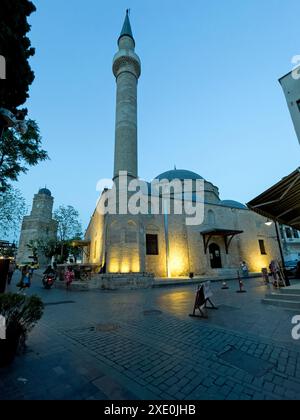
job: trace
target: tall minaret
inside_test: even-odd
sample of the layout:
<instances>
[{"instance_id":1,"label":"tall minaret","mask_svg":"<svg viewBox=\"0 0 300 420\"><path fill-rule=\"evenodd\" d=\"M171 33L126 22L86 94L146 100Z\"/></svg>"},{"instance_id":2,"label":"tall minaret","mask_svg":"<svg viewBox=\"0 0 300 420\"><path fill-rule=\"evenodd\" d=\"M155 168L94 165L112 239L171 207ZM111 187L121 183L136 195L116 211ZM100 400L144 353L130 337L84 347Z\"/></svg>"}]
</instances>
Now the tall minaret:
<instances>
[{"instance_id":1,"label":"tall minaret","mask_svg":"<svg viewBox=\"0 0 300 420\"><path fill-rule=\"evenodd\" d=\"M135 42L132 32L129 17L129 12L127 9L125 21L118 41L119 51L115 56L113 62L113 72L116 78L117 86L116 121L115 138L115 151L114 174L114 180L118 177L120 171L127 171L129 176L136 179L138 175L137 128L137 86L141 71L141 65L140 60L135 51Z\"/></svg>"}]
</instances>

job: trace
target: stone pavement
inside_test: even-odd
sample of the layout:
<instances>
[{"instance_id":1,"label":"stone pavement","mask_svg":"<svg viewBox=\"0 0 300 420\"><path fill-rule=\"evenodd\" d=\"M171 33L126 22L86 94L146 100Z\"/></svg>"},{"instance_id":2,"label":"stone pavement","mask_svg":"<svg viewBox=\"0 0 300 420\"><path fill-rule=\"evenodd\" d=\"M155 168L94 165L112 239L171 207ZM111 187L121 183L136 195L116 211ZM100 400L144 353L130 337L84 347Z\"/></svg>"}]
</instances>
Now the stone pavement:
<instances>
[{"instance_id":1,"label":"stone pavement","mask_svg":"<svg viewBox=\"0 0 300 420\"><path fill-rule=\"evenodd\" d=\"M37 280L30 293L38 293L47 304L44 317L30 336L28 351L24 356L18 357L14 365L8 369L0 370L0 399L115 399L119 400L162 399L174 400L179 399L193 400L210 399L300 399L300 342L291 339L292 317L297 314L287 310L261 305L261 299L268 290L259 280L249 280L246 284L248 294L240 295L236 293L237 282L229 283L231 289L223 291L220 284L214 284L214 300L219 306L219 310L209 312L209 320L188 318L193 306L195 286L134 291L94 292L67 292L63 290L44 291Z\"/></svg>"}]
</instances>

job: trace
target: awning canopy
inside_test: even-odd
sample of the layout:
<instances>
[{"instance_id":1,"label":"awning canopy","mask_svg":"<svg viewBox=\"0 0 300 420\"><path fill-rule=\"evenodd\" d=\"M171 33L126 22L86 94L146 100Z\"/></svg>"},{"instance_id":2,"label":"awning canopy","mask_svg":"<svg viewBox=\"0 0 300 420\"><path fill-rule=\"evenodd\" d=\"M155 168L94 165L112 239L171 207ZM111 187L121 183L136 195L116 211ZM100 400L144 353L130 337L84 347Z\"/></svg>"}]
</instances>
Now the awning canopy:
<instances>
[{"instance_id":1,"label":"awning canopy","mask_svg":"<svg viewBox=\"0 0 300 420\"><path fill-rule=\"evenodd\" d=\"M214 237L219 236L224 238L224 242L227 255L229 252L229 248L232 241L235 236L243 233L244 232L240 230L224 229L220 229L215 228L207 230L200 232L203 237L205 253L206 255L211 239Z\"/></svg>"},{"instance_id":2,"label":"awning canopy","mask_svg":"<svg viewBox=\"0 0 300 420\"><path fill-rule=\"evenodd\" d=\"M290 226L300 231L300 168L299 168L288 176L284 178L278 183L247 204L250 209L263 216L279 223Z\"/></svg>"},{"instance_id":3,"label":"awning canopy","mask_svg":"<svg viewBox=\"0 0 300 420\"><path fill-rule=\"evenodd\" d=\"M78 247L78 248L90 246L90 241L79 240L75 240L73 241L72 241L71 245L74 247Z\"/></svg>"}]
</instances>

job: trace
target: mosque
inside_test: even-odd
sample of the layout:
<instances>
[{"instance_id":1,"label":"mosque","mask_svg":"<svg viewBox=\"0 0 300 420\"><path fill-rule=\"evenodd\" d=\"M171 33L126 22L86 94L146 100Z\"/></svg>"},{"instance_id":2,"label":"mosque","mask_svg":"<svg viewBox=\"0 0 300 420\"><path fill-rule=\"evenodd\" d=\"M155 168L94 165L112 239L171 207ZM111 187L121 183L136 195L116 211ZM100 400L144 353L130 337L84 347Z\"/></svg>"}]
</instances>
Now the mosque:
<instances>
[{"instance_id":1,"label":"mosque","mask_svg":"<svg viewBox=\"0 0 300 420\"><path fill-rule=\"evenodd\" d=\"M202 185L203 220L197 225L186 224L186 211L179 214L173 210L178 197L171 193L171 198L174 202L170 213L163 210L158 214L141 212L136 214L120 211L120 205L115 214L102 212L103 200L100 199L88 226L85 237L86 252L85 262L101 266L103 273L123 275L127 273L136 274L140 276L152 274L158 278L176 278L206 275L211 277L235 274L242 261L246 261L251 272L260 272L262 268L267 267L272 259L280 259L280 253L274 225L270 226L267 219L249 210L245 205L233 200L221 200L218 187L198 174L190 171L175 168L155 177L156 182L183 184L190 180L189 200L193 203L197 203L196 185ZM120 178L125 173L128 181L139 181L138 173L137 132L137 94L138 80L141 74L141 62L135 51L135 42L132 31L128 11L118 42L119 49L113 60L113 72L116 79L117 89L114 174L113 179L117 191L121 191ZM151 200L144 191L144 203L149 204ZM111 190L105 188L101 197L107 196ZM162 195L158 193L159 204L163 201ZM179 201L185 201L182 195Z\"/></svg>"}]
</instances>

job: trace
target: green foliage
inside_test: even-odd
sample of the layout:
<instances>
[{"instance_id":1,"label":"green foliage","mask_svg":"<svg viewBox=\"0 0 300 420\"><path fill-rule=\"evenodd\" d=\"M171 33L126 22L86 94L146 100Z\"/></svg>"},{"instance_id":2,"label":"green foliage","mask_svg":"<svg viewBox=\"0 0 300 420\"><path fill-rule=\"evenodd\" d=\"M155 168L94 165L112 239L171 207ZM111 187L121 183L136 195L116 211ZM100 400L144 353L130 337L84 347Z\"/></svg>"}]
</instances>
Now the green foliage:
<instances>
[{"instance_id":1,"label":"green foliage","mask_svg":"<svg viewBox=\"0 0 300 420\"><path fill-rule=\"evenodd\" d=\"M30 57L34 55L35 51L31 46L30 39L26 36L30 29L27 19L36 9L33 3L28 0L1 0L0 29L0 55L4 56L6 60L7 70L7 79L0 82L0 107L9 108L13 113L17 107L25 103L28 96L29 87L32 83L34 79L34 74L31 69L28 61Z\"/></svg>"},{"instance_id":2,"label":"green foliage","mask_svg":"<svg viewBox=\"0 0 300 420\"><path fill-rule=\"evenodd\" d=\"M26 134L21 134L14 129L10 129L6 130L0 143L0 191L5 191L8 189L10 181L17 181L20 174L28 172L28 167L34 166L48 158L47 152L41 148L41 138L38 125L35 121L29 119L28 126L28 130Z\"/></svg>"},{"instance_id":3,"label":"green foliage","mask_svg":"<svg viewBox=\"0 0 300 420\"><path fill-rule=\"evenodd\" d=\"M44 310L44 305L41 299L37 296L26 297L26 296L18 294L9 293L7 294L0 295L0 313L6 320L7 334L11 331L27 338L28 334L34 327L38 321L42 318Z\"/></svg>"},{"instance_id":4,"label":"green foliage","mask_svg":"<svg viewBox=\"0 0 300 420\"><path fill-rule=\"evenodd\" d=\"M35 258L30 262L34 263L37 263L38 261L38 253L39 245L38 241L34 241L32 240L27 244L27 248L31 251L31 256Z\"/></svg>"},{"instance_id":5,"label":"green foliage","mask_svg":"<svg viewBox=\"0 0 300 420\"><path fill-rule=\"evenodd\" d=\"M54 256L59 255L60 253L61 247L60 249L60 244L58 241L54 240L44 241L46 240L39 240L37 245L40 250L43 254L46 257L50 259Z\"/></svg>"},{"instance_id":6,"label":"green foliage","mask_svg":"<svg viewBox=\"0 0 300 420\"><path fill-rule=\"evenodd\" d=\"M19 190L8 187L5 192L0 192L0 235L1 239L14 236L15 238L18 233L21 225L22 219L26 212L26 206L25 201L22 195Z\"/></svg>"},{"instance_id":7,"label":"green foliage","mask_svg":"<svg viewBox=\"0 0 300 420\"><path fill-rule=\"evenodd\" d=\"M58 223L58 240L48 240L42 239L32 242L27 245L32 251L33 257L35 254L42 253L47 258L56 257L58 263L64 263L71 254L76 259L81 253L81 249L72 245L73 240L82 239L82 226L79 219L79 213L73 206L60 206L54 213L54 218Z\"/></svg>"}]
</instances>

